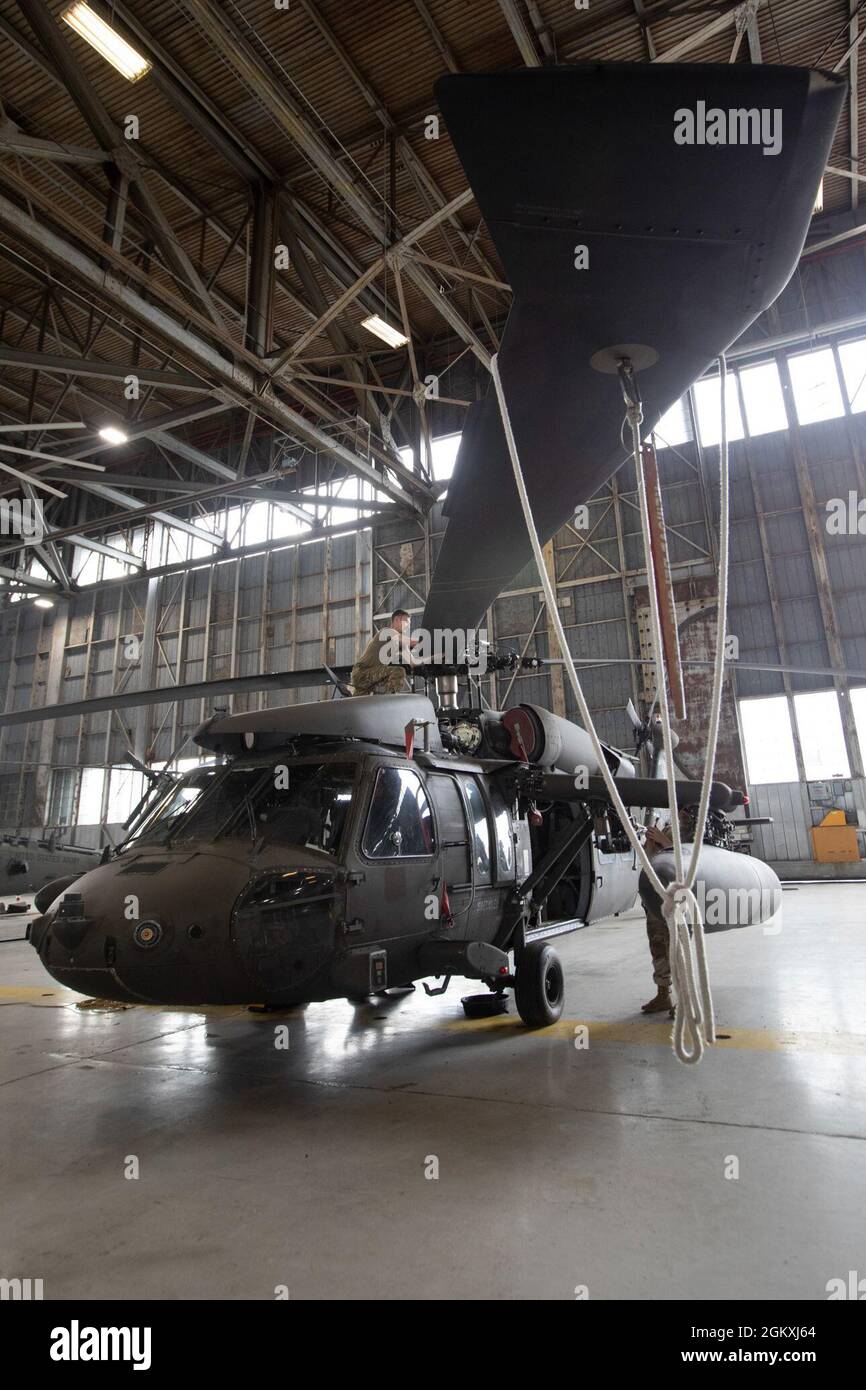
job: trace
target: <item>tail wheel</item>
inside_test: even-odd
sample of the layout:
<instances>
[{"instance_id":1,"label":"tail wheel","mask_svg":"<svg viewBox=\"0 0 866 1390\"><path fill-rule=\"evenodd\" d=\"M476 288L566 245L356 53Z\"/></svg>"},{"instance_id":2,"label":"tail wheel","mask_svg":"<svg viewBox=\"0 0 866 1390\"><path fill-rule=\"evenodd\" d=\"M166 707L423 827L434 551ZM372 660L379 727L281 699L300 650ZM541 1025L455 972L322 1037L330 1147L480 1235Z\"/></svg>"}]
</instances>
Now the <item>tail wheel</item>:
<instances>
[{"instance_id":1,"label":"tail wheel","mask_svg":"<svg viewBox=\"0 0 866 1390\"><path fill-rule=\"evenodd\" d=\"M556 951L547 943L540 941L531 943L521 951L516 965L515 1001L519 1015L528 1028L539 1028L548 1026L560 1019L564 1004L564 973L561 961Z\"/></svg>"}]
</instances>

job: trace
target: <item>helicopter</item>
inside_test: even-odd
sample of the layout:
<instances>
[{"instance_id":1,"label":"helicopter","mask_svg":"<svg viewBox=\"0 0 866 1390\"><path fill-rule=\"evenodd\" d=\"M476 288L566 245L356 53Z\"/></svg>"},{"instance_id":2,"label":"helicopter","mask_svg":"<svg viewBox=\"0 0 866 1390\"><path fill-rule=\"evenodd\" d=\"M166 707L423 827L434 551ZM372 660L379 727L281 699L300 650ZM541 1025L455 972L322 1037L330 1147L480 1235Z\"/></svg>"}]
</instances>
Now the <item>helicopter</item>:
<instances>
[{"instance_id":1,"label":"helicopter","mask_svg":"<svg viewBox=\"0 0 866 1390\"><path fill-rule=\"evenodd\" d=\"M501 1012L511 991L526 1026L548 1026L563 1014L565 973L554 940L651 897L586 730L534 703L495 711L457 689L464 671L437 660L419 674L427 693L357 696L212 717L195 735L199 746L219 759L182 777L154 783L121 844L101 864L67 887L30 926L29 937L47 971L62 984L101 998L162 1004L247 1003L280 1009L331 998L361 999L420 981L434 995L459 976L486 986L462 1001L470 1016ZM623 463L621 382L638 378L647 433L685 390L776 299L796 266L846 90L835 75L781 67L595 64L488 74L450 74L435 85L439 106L515 295L497 356L538 539L547 542ZM492 390L469 408L445 509L447 522L422 621L427 632L477 629L486 609L532 556L496 395ZM770 889L736 922L722 915L709 929L763 922L780 886L770 867L727 848L727 816L743 804L743 793L718 782L710 788L711 834L696 887L701 891ZM770 158L758 142L681 144L673 136L682 110L708 109L734 119L771 107L785 136ZM666 779L638 776L628 754L600 744L607 769L635 827L638 811L669 806ZM689 808L701 797L698 783L677 782L677 804ZM656 858L669 884L675 869Z\"/></svg>"},{"instance_id":2,"label":"helicopter","mask_svg":"<svg viewBox=\"0 0 866 1390\"><path fill-rule=\"evenodd\" d=\"M564 972L551 940L632 907L639 891L635 856L612 809L586 731L537 705L521 704L503 712L436 705L427 695L408 693L337 699L208 720L195 735L199 747L225 758L153 787L137 810L126 838L106 863L77 880L30 926L30 938L48 972L62 984L98 997L148 1003L255 1003L277 1008L341 997L358 1000L423 979L428 994L443 993L454 975L481 981L490 993L466 997L463 1009L472 1016L502 1011L513 988L518 1014L529 1027L546 1026L562 1015ZM605 757L621 791L634 805L666 806L666 782L638 777L627 755L605 744ZM710 804L718 814L742 804L741 795L716 782ZM678 783L681 804L698 801L699 785ZM451 677L439 680L447 692L457 684Z\"/></svg>"}]
</instances>

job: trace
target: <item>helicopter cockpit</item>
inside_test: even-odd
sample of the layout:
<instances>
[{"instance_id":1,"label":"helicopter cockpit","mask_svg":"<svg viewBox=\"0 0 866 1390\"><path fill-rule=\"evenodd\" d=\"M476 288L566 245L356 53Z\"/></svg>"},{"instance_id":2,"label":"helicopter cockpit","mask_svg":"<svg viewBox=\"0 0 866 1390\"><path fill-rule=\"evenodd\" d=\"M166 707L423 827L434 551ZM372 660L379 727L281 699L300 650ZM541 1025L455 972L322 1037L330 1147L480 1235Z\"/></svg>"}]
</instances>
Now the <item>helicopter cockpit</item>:
<instances>
[{"instance_id":1,"label":"helicopter cockpit","mask_svg":"<svg viewBox=\"0 0 866 1390\"><path fill-rule=\"evenodd\" d=\"M235 763L207 765L188 772L166 789L156 790L138 823L119 851L151 845L171 847L194 841L248 840L313 848L330 853L337 852L352 800L357 766L349 763L258 761L253 766Z\"/></svg>"}]
</instances>

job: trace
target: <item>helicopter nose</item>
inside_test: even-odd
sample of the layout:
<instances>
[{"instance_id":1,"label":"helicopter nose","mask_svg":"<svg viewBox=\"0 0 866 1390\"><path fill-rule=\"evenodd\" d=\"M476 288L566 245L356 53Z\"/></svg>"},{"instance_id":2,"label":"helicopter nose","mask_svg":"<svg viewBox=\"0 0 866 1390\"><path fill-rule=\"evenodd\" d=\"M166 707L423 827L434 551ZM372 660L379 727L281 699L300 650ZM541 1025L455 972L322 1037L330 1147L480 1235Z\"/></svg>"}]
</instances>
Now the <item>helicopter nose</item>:
<instances>
[{"instance_id":1,"label":"helicopter nose","mask_svg":"<svg viewBox=\"0 0 866 1390\"><path fill-rule=\"evenodd\" d=\"M231 965L227 957L231 907L250 876L247 862L199 853L140 856L131 862L122 858L91 871L32 925L31 939L48 971L60 982L83 993L109 999L161 1003L220 1002L231 995Z\"/></svg>"}]
</instances>

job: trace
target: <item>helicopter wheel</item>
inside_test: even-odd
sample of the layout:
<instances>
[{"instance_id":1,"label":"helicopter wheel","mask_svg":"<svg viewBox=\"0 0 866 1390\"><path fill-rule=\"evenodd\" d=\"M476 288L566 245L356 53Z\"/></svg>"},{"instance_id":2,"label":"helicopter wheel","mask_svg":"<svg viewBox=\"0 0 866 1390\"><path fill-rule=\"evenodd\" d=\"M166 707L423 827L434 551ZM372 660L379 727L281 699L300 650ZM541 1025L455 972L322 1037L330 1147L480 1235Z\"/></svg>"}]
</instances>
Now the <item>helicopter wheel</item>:
<instances>
[{"instance_id":1,"label":"helicopter wheel","mask_svg":"<svg viewBox=\"0 0 866 1390\"><path fill-rule=\"evenodd\" d=\"M503 991L466 996L460 1000L466 1017L472 1019L486 1018L506 1014L508 1010L508 1001L507 996Z\"/></svg>"},{"instance_id":2,"label":"helicopter wheel","mask_svg":"<svg viewBox=\"0 0 866 1390\"><path fill-rule=\"evenodd\" d=\"M554 948L543 941L532 942L521 951L516 966L515 999L519 1015L528 1028L540 1028L549 1026L560 1018L564 1004L564 973L560 958Z\"/></svg>"}]
</instances>

